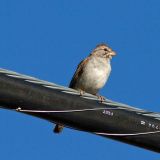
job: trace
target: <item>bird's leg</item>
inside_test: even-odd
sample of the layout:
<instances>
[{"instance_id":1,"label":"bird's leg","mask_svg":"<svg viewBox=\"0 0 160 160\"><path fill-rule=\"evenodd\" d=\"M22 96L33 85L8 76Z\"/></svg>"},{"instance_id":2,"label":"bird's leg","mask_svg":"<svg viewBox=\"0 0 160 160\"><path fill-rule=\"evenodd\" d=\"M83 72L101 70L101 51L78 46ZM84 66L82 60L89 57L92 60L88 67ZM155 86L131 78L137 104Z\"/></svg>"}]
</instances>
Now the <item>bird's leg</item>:
<instances>
[{"instance_id":1,"label":"bird's leg","mask_svg":"<svg viewBox=\"0 0 160 160\"><path fill-rule=\"evenodd\" d=\"M80 92L80 96L83 96L85 93L85 91L80 89L79 92Z\"/></svg>"},{"instance_id":2,"label":"bird's leg","mask_svg":"<svg viewBox=\"0 0 160 160\"><path fill-rule=\"evenodd\" d=\"M97 94L96 96L98 97L98 101L99 99L101 103L105 101L106 99L106 98L102 96Z\"/></svg>"}]
</instances>

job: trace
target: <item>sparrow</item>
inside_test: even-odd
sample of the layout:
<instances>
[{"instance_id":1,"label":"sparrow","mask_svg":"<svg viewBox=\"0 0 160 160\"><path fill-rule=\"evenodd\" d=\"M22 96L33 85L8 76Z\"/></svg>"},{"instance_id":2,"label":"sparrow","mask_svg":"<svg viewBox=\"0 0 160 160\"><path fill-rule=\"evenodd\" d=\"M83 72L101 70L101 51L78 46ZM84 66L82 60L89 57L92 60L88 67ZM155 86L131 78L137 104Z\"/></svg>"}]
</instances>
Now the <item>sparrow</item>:
<instances>
[{"instance_id":1,"label":"sparrow","mask_svg":"<svg viewBox=\"0 0 160 160\"><path fill-rule=\"evenodd\" d=\"M86 92L95 95L97 95L98 91L104 86L108 79L111 71L111 61L112 57L116 55L116 54L108 45L104 44L100 44L96 46L96 47L91 53L88 57L81 61L78 66L69 85L69 87L74 89L80 91L80 95L82 92ZM60 124L57 124L54 129L55 134L56 133L60 133L63 129L64 126Z\"/></svg>"}]
</instances>

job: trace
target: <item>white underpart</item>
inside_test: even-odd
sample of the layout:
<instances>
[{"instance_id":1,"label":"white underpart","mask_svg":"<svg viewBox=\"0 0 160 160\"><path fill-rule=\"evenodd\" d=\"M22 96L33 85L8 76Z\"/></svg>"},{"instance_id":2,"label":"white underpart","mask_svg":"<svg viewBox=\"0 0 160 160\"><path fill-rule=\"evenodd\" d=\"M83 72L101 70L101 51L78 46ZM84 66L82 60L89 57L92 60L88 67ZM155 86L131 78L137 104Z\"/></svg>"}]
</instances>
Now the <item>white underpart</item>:
<instances>
[{"instance_id":1,"label":"white underpart","mask_svg":"<svg viewBox=\"0 0 160 160\"><path fill-rule=\"evenodd\" d=\"M103 87L108 79L109 75L110 75L111 69L110 61L109 59L99 58L96 57L95 59L94 57L89 60L91 61L88 61L88 63L85 67L83 74L81 76L80 80L81 86L82 84L86 91L87 89L92 92L92 90L95 91L93 90L98 90Z\"/></svg>"}]
</instances>

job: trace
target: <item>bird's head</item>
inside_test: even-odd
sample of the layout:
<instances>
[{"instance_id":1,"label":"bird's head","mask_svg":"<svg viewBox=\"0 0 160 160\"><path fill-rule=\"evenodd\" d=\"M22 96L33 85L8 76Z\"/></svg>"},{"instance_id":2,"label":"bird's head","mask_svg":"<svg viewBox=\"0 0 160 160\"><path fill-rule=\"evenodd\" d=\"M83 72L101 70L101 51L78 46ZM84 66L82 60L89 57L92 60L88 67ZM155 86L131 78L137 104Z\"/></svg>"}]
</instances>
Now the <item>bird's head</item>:
<instances>
[{"instance_id":1,"label":"bird's head","mask_svg":"<svg viewBox=\"0 0 160 160\"><path fill-rule=\"evenodd\" d=\"M92 55L98 56L99 57L113 59L111 58L117 54L110 48L110 47L105 44L99 44L99 46L98 44L94 50L93 49Z\"/></svg>"}]
</instances>

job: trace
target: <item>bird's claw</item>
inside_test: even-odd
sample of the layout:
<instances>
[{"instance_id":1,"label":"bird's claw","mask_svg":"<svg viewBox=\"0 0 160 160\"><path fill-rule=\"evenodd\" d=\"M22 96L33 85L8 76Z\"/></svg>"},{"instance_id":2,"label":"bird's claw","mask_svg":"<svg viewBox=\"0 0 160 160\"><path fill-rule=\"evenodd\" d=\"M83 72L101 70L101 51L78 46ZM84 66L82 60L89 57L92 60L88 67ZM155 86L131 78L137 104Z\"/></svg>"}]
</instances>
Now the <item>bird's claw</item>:
<instances>
[{"instance_id":1,"label":"bird's claw","mask_svg":"<svg viewBox=\"0 0 160 160\"><path fill-rule=\"evenodd\" d=\"M80 96L83 96L85 93L85 91L81 90L80 91Z\"/></svg>"},{"instance_id":2,"label":"bird's claw","mask_svg":"<svg viewBox=\"0 0 160 160\"><path fill-rule=\"evenodd\" d=\"M107 99L105 97L98 95L98 99L101 103L105 101Z\"/></svg>"}]
</instances>

